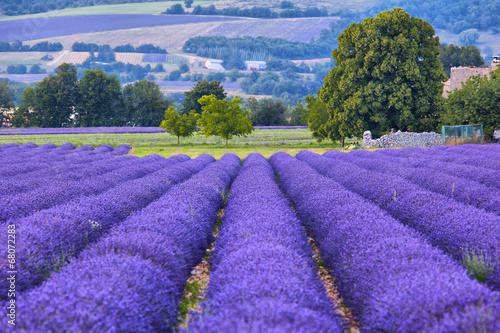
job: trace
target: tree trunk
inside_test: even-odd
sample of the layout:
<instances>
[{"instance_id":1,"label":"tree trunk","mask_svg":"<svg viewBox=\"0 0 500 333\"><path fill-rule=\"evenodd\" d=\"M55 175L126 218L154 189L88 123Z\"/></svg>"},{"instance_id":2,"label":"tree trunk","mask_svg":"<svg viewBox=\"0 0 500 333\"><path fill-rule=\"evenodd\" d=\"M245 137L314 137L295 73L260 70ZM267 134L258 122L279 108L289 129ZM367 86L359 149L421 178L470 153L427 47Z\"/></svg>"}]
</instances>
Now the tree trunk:
<instances>
[{"instance_id":1,"label":"tree trunk","mask_svg":"<svg viewBox=\"0 0 500 333\"><path fill-rule=\"evenodd\" d=\"M345 138L343 137L342 136L341 143L341 147L343 150L344 146L344 142Z\"/></svg>"},{"instance_id":2,"label":"tree trunk","mask_svg":"<svg viewBox=\"0 0 500 333\"><path fill-rule=\"evenodd\" d=\"M228 140L226 137L225 142L226 147L227 146Z\"/></svg>"},{"instance_id":3,"label":"tree trunk","mask_svg":"<svg viewBox=\"0 0 500 333\"><path fill-rule=\"evenodd\" d=\"M177 144L179 144L179 139L180 137L178 135L177 140Z\"/></svg>"}]
</instances>

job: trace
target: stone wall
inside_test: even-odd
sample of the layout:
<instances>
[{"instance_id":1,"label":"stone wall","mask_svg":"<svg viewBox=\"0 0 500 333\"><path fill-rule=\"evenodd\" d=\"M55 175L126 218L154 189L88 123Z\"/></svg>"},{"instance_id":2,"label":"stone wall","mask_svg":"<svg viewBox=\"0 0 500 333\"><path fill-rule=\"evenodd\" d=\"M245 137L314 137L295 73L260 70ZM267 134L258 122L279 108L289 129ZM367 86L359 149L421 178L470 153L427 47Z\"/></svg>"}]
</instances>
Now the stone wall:
<instances>
[{"instance_id":1,"label":"stone wall","mask_svg":"<svg viewBox=\"0 0 500 333\"><path fill-rule=\"evenodd\" d=\"M414 132L403 132L399 131L395 133L390 133L381 137L378 139L373 140L370 130L363 133L363 141L362 148L379 148L402 147L427 147L431 146L442 145L442 135L434 132L412 133Z\"/></svg>"},{"instance_id":2,"label":"stone wall","mask_svg":"<svg viewBox=\"0 0 500 333\"><path fill-rule=\"evenodd\" d=\"M450 71L451 72L450 79L450 90L452 91L456 89L462 89L462 83L465 83L468 78L472 76L476 76L478 75L485 76L489 76L489 73L493 70L489 67L452 67Z\"/></svg>"}]
</instances>

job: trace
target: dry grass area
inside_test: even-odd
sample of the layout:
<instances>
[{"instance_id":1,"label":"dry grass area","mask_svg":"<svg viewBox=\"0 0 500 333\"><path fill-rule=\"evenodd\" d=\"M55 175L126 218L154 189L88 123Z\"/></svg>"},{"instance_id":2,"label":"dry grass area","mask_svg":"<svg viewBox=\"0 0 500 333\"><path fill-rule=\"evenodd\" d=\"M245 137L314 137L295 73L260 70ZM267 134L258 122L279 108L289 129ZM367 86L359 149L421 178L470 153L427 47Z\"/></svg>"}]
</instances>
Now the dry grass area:
<instances>
[{"instance_id":1,"label":"dry grass area","mask_svg":"<svg viewBox=\"0 0 500 333\"><path fill-rule=\"evenodd\" d=\"M282 38L293 41L309 42L313 38L315 39L319 37L322 29L329 28L329 23L339 19L335 17L323 17L319 18L295 18L283 19L261 20L251 20L236 22L229 22L221 24L216 28L211 31L208 35L215 36L224 36L230 38L232 37L245 36L257 37L262 36L273 38Z\"/></svg>"},{"instance_id":2,"label":"dry grass area","mask_svg":"<svg viewBox=\"0 0 500 333\"><path fill-rule=\"evenodd\" d=\"M188 39L194 36L201 36L206 35L215 28L225 22L205 22L203 23L187 24L141 28L117 30L101 32L87 33L56 37L25 42L25 44L31 45L41 41L47 41L53 43L58 42L62 43L65 49L70 49L75 42L80 42L102 44L108 44L112 47L129 43L135 47L149 43L168 49L180 49Z\"/></svg>"},{"instance_id":3,"label":"dry grass area","mask_svg":"<svg viewBox=\"0 0 500 333\"><path fill-rule=\"evenodd\" d=\"M282 38L295 41L303 41L307 42L312 38L318 38L321 30L328 27L330 22L339 19L334 17L325 18L302 18L266 20L258 19L249 19L236 21L210 22L164 26L129 29L69 35L30 41L24 43L30 45L43 41L47 41L53 43L58 42L62 43L65 49L70 49L74 42L80 42L102 44L108 44L112 47L129 43L134 46L150 43L166 49L179 51L187 40L195 36L224 36L228 37L245 36L260 36Z\"/></svg>"},{"instance_id":4,"label":"dry grass area","mask_svg":"<svg viewBox=\"0 0 500 333\"><path fill-rule=\"evenodd\" d=\"M298 8L317 7L326 7L330 12L334 11L338 11L342 9L359 10L371 7L379 3L384 2L384 0L353 0L349 1L333 0L289 0L295 5L293 6ZM250 8L254 6L270 7L274 10L279 11L279 7L282 0L258 0L246 1L224 0L220 0L214 4L217 8L232 7Z\"/></svg>"},{"instance_id":5,"label":"dry grass area","mask_svg":"<svg viewBox=\"0 0 500 333\"><path fill-rule=\"evenodd\" d=\"M134 65L139 64L142 62L142 57L145 55L141 53L115 53L115 57L117 62L129 63Z\"/></svg>"}]
</instances>

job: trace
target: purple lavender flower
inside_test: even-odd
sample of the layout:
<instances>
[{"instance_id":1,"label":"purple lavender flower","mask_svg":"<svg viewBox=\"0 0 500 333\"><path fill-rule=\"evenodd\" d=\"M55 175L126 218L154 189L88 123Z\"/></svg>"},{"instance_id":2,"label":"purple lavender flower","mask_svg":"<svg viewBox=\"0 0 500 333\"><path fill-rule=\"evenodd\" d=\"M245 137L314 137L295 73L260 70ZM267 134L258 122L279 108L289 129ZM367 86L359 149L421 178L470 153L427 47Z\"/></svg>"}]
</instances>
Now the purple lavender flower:
<instances>
[{"instance_id":1,"label":"purple lavender flower","mask_svg":"<svg viewBox=\"0 0 500 333\"><path fill-rule=\"evenodd\" d=\"M340 332L340 326L333 312L333 305L328 301L325 291L318 278L312 259L312 252L302 227L276 184L273 170L267 161L259 154L254 153L247 157L239 174L232 187L211 261L211 275L207 298L203 305L204 314L188 323L188 332L265 332L269 331L284 332L289 330L297 332Z\"/></svg>"},{"instance_id":2,"label":"purple lavender flower","mask_svg":"<svg viewBox=\"0 0 500 333\"><path fill-rule=\"evenodd\" d=\"M316 240L324 260L337 280L340 294L359 320L363 329L369 331L414 332L451 332L496 331L500 326L499 313L500 309L499 294L469 278L464 270L449 257L426 242L420 234L404 226L379 208L330 179L322 176L305 163L284 153L275 153L270 160L280 180L280 184L295 208L298 216ZM355 165L347 164L351 169L340 167L341 162L325 158L306 152L301 152L298 157L326 173L333 168L339 173L346 173L344 184L355 183L365 179L365 173L372 177L369 171L359 172ZM387 184L378 182L378 188L386 188Z\"/></svg>"}]
</instances>

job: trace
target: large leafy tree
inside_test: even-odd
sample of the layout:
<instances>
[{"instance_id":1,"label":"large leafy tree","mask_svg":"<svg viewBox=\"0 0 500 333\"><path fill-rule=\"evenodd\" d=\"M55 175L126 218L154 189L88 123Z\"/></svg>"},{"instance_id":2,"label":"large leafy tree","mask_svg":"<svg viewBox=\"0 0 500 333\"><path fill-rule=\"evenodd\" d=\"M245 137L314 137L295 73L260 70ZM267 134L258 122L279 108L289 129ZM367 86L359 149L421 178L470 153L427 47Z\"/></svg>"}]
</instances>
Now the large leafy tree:
<instances>
[{"instance_id":1,"label":"large leafy tree","mask_svg":"<svg viewBox=\"0 0 500 333\"><path fill-rule=\"evenodd\" d=\"M111 76L107 75L100 69L86 71L79 84L78 89L80 98L76 106L76 117L75 121L77 126L87 127L102 126L110 126L118 123L115 118L118 110L122 107L122 93L120 84L115 75Z\"/></svg>"},{"instance_id":2,"label":"large leafy tree","mask_svg":"<svg viewBox=\"0 0 500 333\"><path fill-rule=\"evenodd\" d=\"M462 89L456 89L449 95L446 103L445 112L441 119L444 125L456 125L483 124L484 134L491 137L495 128L500 128L500 70L495 70L490 77L474 76L470 78L463 84Z\"/></svg>"},{"instance_id":3,"label":"large leafy tree","mask_svg":"<svg viewBox=\"0 0 500 333\"><path fill-rule=\"evenodd\" d=\"M155 127L160 125L164 117L164 110L167 109L170 103L163 95L159 87L156 83L146 80L141 80L132 85L128 85L124 88L123 93L125 108L123 108L125 113L121 116L129 124L135 126L150 126Z\"/></svg>"},{"instance_id":4,"label":"large leafy tree","mask_svg":"<svg viewBox=\"0 0 500 333\"><path fill-rule=\"evenodd\" d=\"M227 95L222 86L220 81L198 81L194 87L191 90L184 93L185 99L182 105L182 113L189 113L192 109L198 114L202 114L202 106L199 102L200 98L204 96L214 95L215 98L219 100L225 99Z\"/></svg>"},{"instance_id":5,"label":"large leafy tree","mask_svg":"<svg viewBox=\"0 0 500 333\"><path fill-rule=\"evenodd\" d=\"M187 114L180 115L174 107L170 106L165 112L164 119L161 123L160 128L165 128L167 132L173 135L177 136L177 144L179 144L180 137L188 137L192 136L197 129L197 119L199 118L199 114L197 114L193 111Z\"/></svg>"},{"instance_id":6,"label":"large leafy tree","mask_svg":"<svg viewBox=\"0 0 500 333\"><path fill-rule=\"evenodd\" d=\"M199 134L209 136L215 135L225 139L226 147L229 140L236 136L245 136L253 131L253 127L249 118L250 110L243 110L240 106L242 100L237 96L231 100L219 100L213 95L203 96L199 101L203 107L203 111L201 117L197 123L202 128Z\"/></svg>"},{"instance_id":7,"label":"large leafy tree","mask_svg":"<svg viewBox=\"0 0 500 333\"><path fill-rule=\"evenodd\" d=\"M375 135L379 135L393 128L412 131L433 130L437 125L439 108L442 103L442 81L446 80L442 65L438 58L440 44L431 25L423 20L411 16L400 8L396 8L391 11L382 12L375 17L366 19L345 29L338 39L338 48L331 52L336 66L325 79L319 98L327 105L329 138L336 140L346 137L359 136L366 130L371 130Z\"/></svg>"},{"instance_id":8,"label":"large leafy tree","mask_svg":"<svg viewBox=\"0 0 500 333\"><path fill-rule=\"evenodd\" d=\"M77 72L74 66L66 63L64 63L56 69L55 74L45 78L35 86L34 91L35 96L23 102L25 108L32 108L34 112L31 123L33 125L41 127L63 127L71 125L71 117L74 111L74 107L78 98L78 83ZM32 103L31 105L26 105L27 102Z\"/></svg>"}]
</instances>

